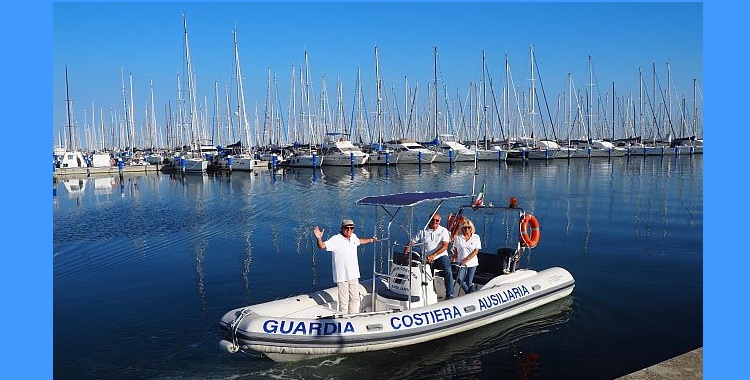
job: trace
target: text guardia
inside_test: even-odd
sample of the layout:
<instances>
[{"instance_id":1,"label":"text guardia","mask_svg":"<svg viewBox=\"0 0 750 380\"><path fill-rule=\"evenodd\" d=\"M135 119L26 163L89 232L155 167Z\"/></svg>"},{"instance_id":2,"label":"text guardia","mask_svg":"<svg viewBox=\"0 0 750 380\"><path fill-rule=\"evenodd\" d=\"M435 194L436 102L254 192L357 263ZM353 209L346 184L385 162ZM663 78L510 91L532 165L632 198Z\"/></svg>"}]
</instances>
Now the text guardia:
<instances>
[{"instance_id":1,"label":"text guardia","mask_svg":"<svg viewBox=\"0 0 750 380\"><path fill-rule=\"evenodd\" d=\"M263 329L266 333L279 334L306 335L331 335L345 333L355 333L353 324L350 322L343 323L339 322L310 322L280 321L269 319L264 322Z\"/></svg>"}]
</instances>

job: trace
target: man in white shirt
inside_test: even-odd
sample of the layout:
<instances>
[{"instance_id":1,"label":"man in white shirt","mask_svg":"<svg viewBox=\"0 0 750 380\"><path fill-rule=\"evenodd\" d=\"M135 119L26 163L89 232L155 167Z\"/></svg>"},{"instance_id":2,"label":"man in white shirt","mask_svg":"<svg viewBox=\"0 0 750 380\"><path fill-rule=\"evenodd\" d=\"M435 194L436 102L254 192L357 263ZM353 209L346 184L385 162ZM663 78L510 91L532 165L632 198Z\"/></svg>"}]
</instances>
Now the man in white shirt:
<instances>
[{"instance_id":1,"label":"man in white shirt","mask_svg":"<svg viewBox=\"0 0 750 380\"><path fill-rule=\"evenodd\" d=\"M450 299L454 297L454 285L450 258L447 251L450 241L450 232L444 227L440 225L442 217L437 213L432 216L429 224L414 237L407 245L404 250L404 255L407 255L410 250L412 245L420 242L424 242L423 252L427 255L427 260L435 269L439 269L443 271L445 282L446 293L445 300Z\"/></svg>"},{"instance_id":2,"label":"man in white shirt","mask_svg":"<svg viewBox=\"0 0 750 380\"><path fill-rule=\"evenodd\" d=\"M333 279L338 288L338 310L344 314L360 313L359 279L360 275L357 252L357 247L361 244L366 244L376 241L377 237L367 238L358 238L354 231L354 222L350 219L343 219L341 225L340 233L332 236L323 243L322 236L324 231L315 226L313 232L316 237L318 248L332 252L332 265Z\"/></svg>"}]
</instances>

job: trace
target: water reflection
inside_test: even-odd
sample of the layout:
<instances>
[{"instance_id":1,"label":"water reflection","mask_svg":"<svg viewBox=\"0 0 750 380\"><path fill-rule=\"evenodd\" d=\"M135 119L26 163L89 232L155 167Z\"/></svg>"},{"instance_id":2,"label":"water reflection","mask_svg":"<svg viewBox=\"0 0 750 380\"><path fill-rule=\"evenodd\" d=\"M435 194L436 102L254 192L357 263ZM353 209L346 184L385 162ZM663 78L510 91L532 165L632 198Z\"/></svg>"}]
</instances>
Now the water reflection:
<instances>
[{"instance_id":1,"label":"water reflection","mask_svg":"<svg viewBox=\"0 0 750 380\"><path fill-rule=\"evenodd\" d=\"M109 189L94 177L53 180L53 223L55 302L67 307L55 309L55 372L60 375L83 374L82 378L106 378L108 374L133 374L132 363L114 361L115 353L154 364L138 377L163 378L179 373L193 378L316 377L350 378L377 369L382 378L417 377L471 377L478 371L519 378L526 376L554 377L560 371L573 377L595 367L599 378L611 378L614 372L626 373L630 359L615 364L606 359L636 354L642 362L701 343L702 188L702 157L659 157L601 160L558 160L517 164L479 162L477 184L487 183L485 199L503 205L512 195L541 221L542 239L529 266L536 270L558 265L570 270L578 280L574 298L576 312L564 329L531 325L528 337L511 320L435 342L369 354L336 357L310 363L283 365L259 358L221 356L216 350L216 318L229 308L332 286L330 254L314 248L311 230L316 224L326 229L326 237L336 231L343 215L354 218L365 237L384 227L372 224L372 209L354 206L356 200L367 195L440 189L470 193L474 171L473 165L455 165L451 171L448 164L373 166L335 168L240 172L224 175L115 175ZM106 320L108 330L126 332L131 339L123 341L102 340L98 331L84 328ZM369 251L360 253L363 278L374 266L382 272L383 255ZM514 235L505 230L492 237L510 241ZM122 313L122 307L134 307L133 313ZM659 318L637 318L645 313ZM643 347L642 341L658 342Z\"/></svg>"}]
</instances>

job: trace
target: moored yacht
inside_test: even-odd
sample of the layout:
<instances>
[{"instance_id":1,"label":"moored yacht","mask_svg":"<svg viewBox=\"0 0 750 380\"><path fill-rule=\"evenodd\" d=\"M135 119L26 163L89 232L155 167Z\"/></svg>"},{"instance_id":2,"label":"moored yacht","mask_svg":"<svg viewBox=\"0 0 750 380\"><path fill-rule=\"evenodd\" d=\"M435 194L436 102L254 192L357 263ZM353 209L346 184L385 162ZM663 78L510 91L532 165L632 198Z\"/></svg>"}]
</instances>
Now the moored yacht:
<instances>
[{"instance_id":1,"label":"moored yacht","mask_svg":"<svg viewBox=\"0 0 750 380\"><path fill-rule=\"evenodd\" d=\"M432 148L437 154L433 162L440 163L469 162L475 162L475 152L459 142L455 138L452 134L439 134L437 144Z\"/></svg>"},{"instance_id":2,"label":"moored yacht","mask_svg":"<svg viewBox=\"0 0 750 380\"><path fill-rule=\"evenodd\" d=\"M326 133L327 140L324 143L321 152L323 156L322 164L332 166L360 166L367 162L369 155L356 146L347 138L349 134L339 133Z\"/></svg>"},{"instance_id":3,"label":"moored yacht","mask_svg":"<svg viewBox=\"0 0 750 380\"><path fill-rule=\"evenodd\" d=\"M391 156L397 156L393 162L397 164L428 164L433 162L437 156L436 152L426 148L412 139L404 138L386 141L384 146L392 151Z\"/></svg>"}]
</instances>

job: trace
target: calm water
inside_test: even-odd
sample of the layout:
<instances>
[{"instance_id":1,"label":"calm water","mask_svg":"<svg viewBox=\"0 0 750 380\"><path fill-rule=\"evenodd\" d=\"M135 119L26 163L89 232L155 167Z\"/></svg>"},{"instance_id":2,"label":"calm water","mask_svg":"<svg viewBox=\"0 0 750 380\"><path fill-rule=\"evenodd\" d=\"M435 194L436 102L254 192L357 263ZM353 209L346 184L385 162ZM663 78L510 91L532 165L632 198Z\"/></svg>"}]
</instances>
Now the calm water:
<instances>
[{"instance_id":1,"label":"calm water","mask_svg":"<svg viewBox=\"0 0 750 380\"><path fill-rule=\"evenodd\" d=\"M272 174L268 172L196 176L150 175L75 179L58 182L53 193L53 263L54 339L53 368L55 379L140 379L369 378L606 379L620 376L702 346L703 220L703 156L687 157L648 157L540 162L521 164L480 163L477 187L486 181L486 201L504 205L510 196L517 196L520 206L536 215L542 226L542 242L523 263L537 270L557 265L568 269L578 281L572 296L523 315L461 335L405 348L280 365L260 356L223 354L218 349L220 316L233 308L333 286L329 253L314 249L311 231L316 224L326 229L325 237L336 231L342 215L356 220L359 236L370 236L374 228L369 207L353 205L363 196L422 190L472 191L473 164L395 167L300 169ZM359 254L364 278L372 266L371 255Z\"/></svg>"}]
</instances>

